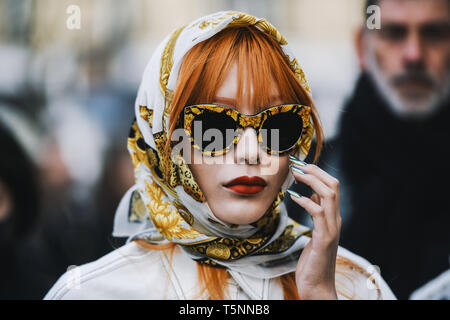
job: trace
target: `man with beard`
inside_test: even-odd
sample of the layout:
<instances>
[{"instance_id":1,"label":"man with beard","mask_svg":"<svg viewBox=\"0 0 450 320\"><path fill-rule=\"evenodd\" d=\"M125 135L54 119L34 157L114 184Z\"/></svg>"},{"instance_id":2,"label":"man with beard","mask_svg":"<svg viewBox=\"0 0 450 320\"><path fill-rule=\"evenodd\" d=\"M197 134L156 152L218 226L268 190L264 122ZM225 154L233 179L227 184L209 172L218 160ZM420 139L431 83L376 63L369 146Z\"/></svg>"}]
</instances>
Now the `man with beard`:
<instances>
[{"instance_id":1,"label":"man with beard","mask_svg":"<svg viewBox=\"0 0 450 320\"><path fill-rule=\"evenodd\" d=\"M325 145L319 161L319 166L340 180L341 196L341 212L343 219L340 244L360 255L379 267L382 275L399 299L407 299L413 291L440 275L449 268L450 242L450 203L449 199L450 167L450 107L449 103L450 79L450 0L373 0L366 3L366 8L377 4L381 18L381 28L372 30L364 26L357 33L356 46L361 72L353 94L345 106L341 116L337 137ZM308 193L304 186L297 184L294 188L302 194ZM296 220L301 220L301 213L297 212ZM305 160L312 161L312 155ZM293 205L287 200L288 207Z\"/></svg>"},{"instance_id":2,"label":"man with beard","mask_svg":"<svg viewBox=\"0 0 450 320\"><path fill-rule=\"evenodd\" d=\"M378 5L381 13L381 28L372 30L364 27L359 30L356 40L356 48L362 72L355 89L342 114L339 132L335 147L328 150L330 154L337 151L338 167L347 191L349 216L341 236L341 245L365 257L380 268L383 276L400 299L407 299L414 290L428 282L449 268L450 242L450 203L448 198L450 178L449 172L450 116L449 94L450 90L450 0L380 0L368 2L367 6Z\"/></svg>"}]
</instances>

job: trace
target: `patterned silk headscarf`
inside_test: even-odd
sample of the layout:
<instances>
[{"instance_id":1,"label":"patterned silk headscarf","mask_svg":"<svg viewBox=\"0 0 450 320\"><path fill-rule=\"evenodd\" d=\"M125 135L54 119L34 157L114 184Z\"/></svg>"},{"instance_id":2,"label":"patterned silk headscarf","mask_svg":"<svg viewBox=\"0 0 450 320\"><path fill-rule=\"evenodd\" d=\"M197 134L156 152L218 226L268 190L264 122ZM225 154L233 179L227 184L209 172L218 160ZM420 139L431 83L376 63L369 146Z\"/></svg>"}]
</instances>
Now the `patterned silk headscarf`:
<instances>
[{"instance_id":1,"label":"patterned silk headscarf","mask_svg":"<svg viewBox=\"0 0 450 320\"><path fill-rule=\"evenodd\" d=\"M225 28L236 26L254 26L273 37L280 45L292 69L308 93L309 88L302 70L290 50L284 37L267 21L244 13L227 11L208 15L174 31L157 48L145 70L136 101L135 108L136 121L132 125L128 141L128 147L135 170L136 183L125 195L117 209L113 235L120 237L129 237L128 240L143 239L151 243L175 242L183 248L185 253L198 262L210 265L225 267L233 271L259 278L272 278L295 270L297 261L302 249L310 239L307 235L309 230L290 219L282 202L285 190L293 183L293 176L289 175L275 199L263 217L257 222L246 225L231 225L216 218L208 205L185 160L179 155L175 160L165 148L168 137L169 119L172 107L171 103L179 71L184 55L195 45L213 36ZM314 128L310 125L297 154L301 158L305 158L309 150Z\"/></svg>"}]
</instances>

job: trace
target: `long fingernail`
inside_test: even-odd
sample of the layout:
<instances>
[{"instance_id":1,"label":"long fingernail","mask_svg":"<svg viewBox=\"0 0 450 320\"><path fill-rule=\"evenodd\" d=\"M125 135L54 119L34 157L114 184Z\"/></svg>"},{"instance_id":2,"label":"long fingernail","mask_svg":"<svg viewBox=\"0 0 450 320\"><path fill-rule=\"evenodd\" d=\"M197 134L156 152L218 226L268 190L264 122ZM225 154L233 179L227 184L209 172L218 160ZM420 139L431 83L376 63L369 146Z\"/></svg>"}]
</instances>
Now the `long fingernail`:
<instances>
[{"instance_id":1,"label":"long fingernail","mask_svg":"<svg viewBox=\"0 0 450 320\"><path fill-rule=\"evenodd\" d=\"M296 167L291 165L290 167L293 171L303 175L306 173L304 172L300 169Z\"/></svg>"},{"instance_id":2,"label":"long fingernail","mask_svg":"<svg viewBox=\"0 0 450 320\"><path fill-rule=\"evenodd\" d=\"M292 155L289 155L289 160L295 164L299 165L300 166L305 166L307 163L303 161Z\"/></svg>"},{"instance_id":3,"label":"long fingernail","mask_svg":"<svg viewBox=\"0 0 450 320\"><path fill-rule=\"evenodd\" d=\"M303 197L301 195L294 191L287 189L286 191L291 195L297 198Z\"/></svg>"}]
</instances>

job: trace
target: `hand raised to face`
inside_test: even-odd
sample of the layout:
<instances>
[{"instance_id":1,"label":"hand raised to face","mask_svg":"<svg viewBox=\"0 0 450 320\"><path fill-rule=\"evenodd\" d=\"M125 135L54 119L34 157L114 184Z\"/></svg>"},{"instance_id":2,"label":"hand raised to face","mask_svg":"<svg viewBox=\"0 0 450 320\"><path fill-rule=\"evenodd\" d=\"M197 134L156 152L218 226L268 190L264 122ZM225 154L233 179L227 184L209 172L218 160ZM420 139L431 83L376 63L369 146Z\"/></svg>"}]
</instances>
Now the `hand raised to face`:
<instances>
[{"instance_id":1,"label":"hand raised to face","mask_svg":"<svg viewBox=\"0 0 450 320\"><path fill-rule=\"evenodd\" d=\"M299 259L296 271L296 280L300 298L303 299L336 299L335 279L336 259L338 245L341 226L340 208L339 201L339 181L318 167L312 164L307 164L291 156L290 158L293 163L291 167L292 172L296 180L306 184L312 188L315 193L310 198L302 196L292 191L288 190L291 195L292 200L305 209L312 217L314 228L311 241L305 247Z\"/></svg>"}]
</instances>

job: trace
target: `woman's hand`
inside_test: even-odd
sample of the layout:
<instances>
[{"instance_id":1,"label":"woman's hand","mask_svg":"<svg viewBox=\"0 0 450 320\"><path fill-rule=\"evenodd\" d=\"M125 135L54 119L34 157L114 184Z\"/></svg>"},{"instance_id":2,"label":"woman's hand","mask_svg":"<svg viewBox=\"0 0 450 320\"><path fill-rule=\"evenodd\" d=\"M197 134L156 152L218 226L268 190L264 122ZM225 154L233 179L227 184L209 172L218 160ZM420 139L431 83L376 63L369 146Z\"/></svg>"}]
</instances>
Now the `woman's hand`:
<instances>
[{"instance_id":1,"label":"woman's hand","mask_svg":"<svg viewBox=\"0 0 450 320\"><path fill-rule=\"evenodd\" d=\"M315 165L309 164L305 164L297 159L294 159L291 168L294 176L296 180L306 184L312 188L315 193L309 198L297 194L289 190L292 200L304 208L312 217L314 228L312 234L312 238L303 251L299 259L296 270L296 282L300 298L303 299L337 299L335 284L335 273L336 259L341 223L339 199L339 183L337 179L331 176Z\"/></svg>"}]
</instances>

